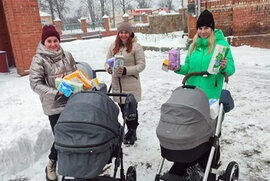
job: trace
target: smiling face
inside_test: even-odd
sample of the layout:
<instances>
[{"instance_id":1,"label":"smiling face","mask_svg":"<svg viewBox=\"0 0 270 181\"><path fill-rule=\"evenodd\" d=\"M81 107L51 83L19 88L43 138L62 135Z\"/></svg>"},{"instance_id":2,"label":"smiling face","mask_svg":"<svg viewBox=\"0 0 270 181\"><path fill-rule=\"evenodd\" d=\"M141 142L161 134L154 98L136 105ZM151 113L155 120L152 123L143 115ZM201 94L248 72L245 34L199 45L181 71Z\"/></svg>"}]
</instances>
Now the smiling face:
<instances>
[{"instance_id":1,"label":"smiling face","mask_svg":"<svg viewBox=\"0 0 270 181\"><path fill-rule=\"evenodd\" d=\"M47 38L44 43L45 47L52 51L58 51L60 47L60 43L57 37L53 36L51 36Z\"/></svg>"},{"instance_id":2,"label":"smiling face","mask_svg":"<svg viewBox=\"0 0 270 181\"><path fill-rule=\"evenodd\" d=\"M212 32L212 29L210 27L204 26L202 26L198 28L197 31L197 32L200 38L201 37L203 39L205 39L209 37Z\"/></svg>"},{"instance_id":3,"label":"smiling face","mask_svg":"<svg viewBox=\"0 0 270 181\"><path fill-rule=\"evenodd\" d=\"M129 32L128 32L124 30L123 30L119 32L119 37L123 43L124 45L126 43L130 36Z\"/></svg>"}]
</instances>

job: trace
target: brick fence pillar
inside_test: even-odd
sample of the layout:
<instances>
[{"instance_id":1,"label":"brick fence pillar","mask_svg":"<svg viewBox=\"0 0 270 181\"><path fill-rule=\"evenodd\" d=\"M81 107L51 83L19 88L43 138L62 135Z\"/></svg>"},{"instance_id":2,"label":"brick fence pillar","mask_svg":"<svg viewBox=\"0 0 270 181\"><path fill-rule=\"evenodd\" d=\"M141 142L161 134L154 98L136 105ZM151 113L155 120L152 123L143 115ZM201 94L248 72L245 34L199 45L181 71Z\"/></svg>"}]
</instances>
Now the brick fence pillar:
<instances>
[{"instance_id":1,"label":"brick fence pillar","mask_svg":"<svg viewBox=\"0 0 270 181\"><path fill-rule=\"evenodd\" d=\"M61 21L58 17L57 19L54 20L56 27L56 29L60 36L62 35Z\"/></svg>"},{"instance_id":2,"label":"brick fence pillar","mask_svg":"<svg viewBox=\"0 0 270 181\"><path fill-rule=\"evenodd\" d=\"M81 24L81 26L83 33L87 33L87 27L86 18L80 18Z\"/></svg>"},{"instance_id":3,"label":"brick fence pillar","mask_svg":"<svg viewBox=\"0 0 270 181\"><path fill-rule=\"evenodd\" d=\"M188 26L189 24L188 28L189 34L189 38L192 39L196 33L197 32L196 27L197 18L192 16L193 15L189 14L188 21L189 21Z\"/></svg>"},{"instance_id":4,"label":"brick fence pillar","mask_svg":"<svg viewBox=\"0 0 270 181\"><path fill-rule=\"evenodd\" d=\"M143 23L148 23L148 15L147 14L143 14L142 19L143 19Z\"/></svg>"},{"instance_id":5,"label":"brick fence pillar","mask_svg":"<svg viewBox=\"0 0 270 181\"><path fill-rule=\"evenodd\" d=\"M109 17L106 15L105 15L101 18L103 18L104 26L104 27L107 33L108 32L110 31L109 21Z\"/></svg>"},{"instance_id":6,"label":"brick fence pillar","mask_svg":"<svg viewBox=\"0 0 270 181\"><path fill-rule=\"evenodd\" d=\"M32 59L35 54L37 46L41 39L41 32L42 28L37 0L17 1L19 0L0 0L1 7L3 7L3 11L5 15L5 20L6 26L8 31L10 44L11 44L13 56L15 61L16 68L19 75L26 75L29 73L29 69L32 61ZM9 55L10 50L7 50Z\"/></svg>"},{"instance_id":7,"label":"brick fence pillar","mask_svg":"<svg viewBox=\"0 0 270 181\"><path fill-rule=\"evenodd\" d=\"M129 15L125 13L122 17L125 22L128 22L129 20Z\"/></svg>"}]
</instances>

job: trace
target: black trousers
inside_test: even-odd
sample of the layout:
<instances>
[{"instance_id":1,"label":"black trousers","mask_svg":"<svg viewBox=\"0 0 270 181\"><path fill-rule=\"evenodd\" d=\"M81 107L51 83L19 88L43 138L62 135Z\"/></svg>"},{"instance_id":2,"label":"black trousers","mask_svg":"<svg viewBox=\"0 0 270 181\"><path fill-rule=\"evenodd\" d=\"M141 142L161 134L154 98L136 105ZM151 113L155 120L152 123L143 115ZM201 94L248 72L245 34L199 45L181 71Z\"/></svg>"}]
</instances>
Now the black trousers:
<instances>
[{"instance_id":1,"label":"black trousers","mask_svg":"<svg viewBox=\"0 0 270 181\"><path fill-rule=\"evenodd\" d=\"M136 129L139 124L138 121L138 112L136 109L136 119L131 121L129 120L126 121L127 128L130 129ZM120 108L122 114L123 120L124 118L124 108L125 104L118 104Z\"/></svg>"},{"instance_id":2,"label":"black trousers","mask_svg":"<svg viewBox=\"0 0 270 181\"><path fill-rule=\"evenodd\" d=\"M54 128L59 118L60 114L54 114L56 115L52 115L48 116L49 118L50 123L53 134L54 134ZM57 152L55 148L54 143L53 144L50 150L49 159L57 161Z\"/></svg>"}]
</instances>

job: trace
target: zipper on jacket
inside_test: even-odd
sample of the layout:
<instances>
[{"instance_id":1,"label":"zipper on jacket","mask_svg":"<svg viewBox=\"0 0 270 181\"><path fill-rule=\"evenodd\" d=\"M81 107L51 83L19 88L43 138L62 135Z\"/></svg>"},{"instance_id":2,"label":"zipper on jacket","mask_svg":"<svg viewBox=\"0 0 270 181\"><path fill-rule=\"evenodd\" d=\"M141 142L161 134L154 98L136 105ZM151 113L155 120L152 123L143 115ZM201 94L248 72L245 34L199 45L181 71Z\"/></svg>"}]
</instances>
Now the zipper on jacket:
<instances>
[{"instance_id":1,"label":"zipper on jacket","mask_svg":"<svg viewBox=\"0 0 270 181\"><path fill-rule=\"evenodd\" d=\"M118 78L119 84L120 93L122 93L122 87L121 82L121 78L120 77ZM120 55L123 55L123 52L124 48L123 46L120 50ZM119 97L120 101L120 104L122 104L122 96Z\"/></svg>"}]
</instances>

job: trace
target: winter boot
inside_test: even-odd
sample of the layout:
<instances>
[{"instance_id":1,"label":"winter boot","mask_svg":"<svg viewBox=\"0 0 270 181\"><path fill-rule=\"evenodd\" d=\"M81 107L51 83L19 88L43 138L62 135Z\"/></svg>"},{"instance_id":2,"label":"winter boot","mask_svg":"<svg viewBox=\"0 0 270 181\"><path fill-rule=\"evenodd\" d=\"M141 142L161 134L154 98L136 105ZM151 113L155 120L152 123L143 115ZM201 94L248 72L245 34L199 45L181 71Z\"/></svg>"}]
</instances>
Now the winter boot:
<instances>
[{"instance_id":1,"label":"winter boot","mask_svg":"<svg viewBox=\"0 0 270 181\"><path fill-rule=\"evenodd\" d=\"M124 144L126 144L133 145L137 139L136 133L136 129L129 129L124 138Z\"/></svg>"},{"instance_id":2,"label":"winter boot","mask_svg":"<svg viewBox=\"0 0 270 181\"><path fill-rule=\"evenodd\" d=\"M47 165L45 170L46 174L46 180L49 181L57 181L58 179L56 173L56 162L57 161L53 160L50 159Z\"/></svg>"}]
</instances>

